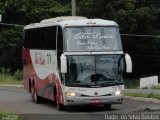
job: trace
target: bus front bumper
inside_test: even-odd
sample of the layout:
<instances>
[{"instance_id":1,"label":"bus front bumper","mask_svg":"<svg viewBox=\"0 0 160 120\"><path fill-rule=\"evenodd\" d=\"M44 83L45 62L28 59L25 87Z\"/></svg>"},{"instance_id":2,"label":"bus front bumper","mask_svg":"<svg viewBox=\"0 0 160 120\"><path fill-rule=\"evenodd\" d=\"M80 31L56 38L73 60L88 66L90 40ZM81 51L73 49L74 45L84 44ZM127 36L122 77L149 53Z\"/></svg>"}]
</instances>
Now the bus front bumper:
<instances>
[{"instance_id":1,"label":"bus front bumper","mask_svg":"<svg viewBox=\"0 0 160 120\"><path fill-rule=\"evenodd\" d=\"M96 105L111 104L122 104L123 102L124 96L108 96L92 97L79 97L76 96L72 97L66 97L65 100L64 104L65 106L80 105Z\"/></svg>"}]
</instances>

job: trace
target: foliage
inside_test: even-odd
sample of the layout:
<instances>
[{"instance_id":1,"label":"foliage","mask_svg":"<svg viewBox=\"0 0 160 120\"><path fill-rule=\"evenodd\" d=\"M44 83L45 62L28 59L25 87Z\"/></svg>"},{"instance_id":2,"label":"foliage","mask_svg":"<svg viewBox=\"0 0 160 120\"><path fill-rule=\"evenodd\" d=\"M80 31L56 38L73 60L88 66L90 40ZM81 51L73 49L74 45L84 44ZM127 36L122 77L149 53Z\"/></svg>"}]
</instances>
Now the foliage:
<instances>
[{"instance_id":1,"label":"foliage","mask_svg":"<svg viewBox=\"0 0 160 120\"><path fill-rule=\"evenodd\" d=\"M18 28L3 28L2 30L1 28L0 39L0 67L6 68L10 68L11 71L15 71L17 68L21 68L22 64L21 63L21 55L22 33L22 29Z\"/></svg>"},{"instance_id":2,"label":"foliage","mask_svg":"<svg viewBox=\"0 0 160 120\"><path fill-rule=\"evenodd\" d=\"M137 89L139 86L139 81L140 83L139 79L124 79L125 87L125 88L130 89Z\"/></svg>"},{"instance_id":3,"label":"foliage","mask_svg":"<svg viewBox=\"0 0 160 120\"><path fill-rule=\"evenodd\" d=\"M14 72L16 73L13 74L14 79L17 80L22 80L22 71L18 70Z\"/></svg>"},{"instance_id":4,"label":"foliage","mask_svg":"<svg viewBox=\"0 0 160 120\"><path fill-rule=\"evenodd\" d=\"M1 1L0 7L4 8L2 9L3 21L9 23L26 24L32 23L35 22L39 22L40 20L52 17L63 15L69 15L70 9L70 5L66 4L63 4L63 2L58 0L23 0L4 0L6 1Z\"/></svg>"},{"instance_id":5,"label":"foliage","mask_svg":"<svg viewBox=\"0 0 160 120\"><path fill-rule=\"evenodd\" d=\"M22 1L16 0L3 0L1 1L0 2L0 14L2 14L2 22L6 23L15 24L20 24L25 25L27 24L42 21L40 20L63 15L69 15L70 13L70 6L67 2L63 3L63 1L57 0L47 0L49 1L43 0L20 0ZM0 67L7 68L9 68L13 74L17 69L18 69L22 70L22 66L21 59L22 58L21 54L22 44L23 28L17 27L0 25Z\"/></svg>"},{"instance_id":6,"label":"foliage","mask_svg":"<svg viewBox=\"0 0 160 120\"><path fill-rule=\"evenodd\" d=\"M15 85L20 84L21 86L22 82L22 71L18 70L16 71L12 74L10 71L10 69L0 68L0 84L14 84L12 85L17 84Z\"/></svg>"},{"instance_id":7,"label":"foliage","mask_svg":"<svg viewBox=\"0 0 160 120\"><path fill-rule=\"evenodd\" d=\"M21 116L17 114L9 112L1 112L0 110L0 119L3 120L23 120L25 119Z\"/></svg>"},{"instance_id":8,"label":"foliage","mask_svg":"<svg viewBox=\"0 0 160 120\"><path fill-rule=\"evenodd\" d=\"M6 84L17 85L22 85L22 80L17 79L19 80L17 80L15 77L8 74L0 74L0 84L4 84L2 85Z\"/></svg>"},{"instance_id":9,"label":"foliage","mask_svg":"<svg viewBox=\"0 0 160 120\"><path fill-rule=\"evenodd\" d=\"M78 11L79 15L84 15L89 17L90 18L102 18L116 21L119 25L120 29L120 32L123 34L127 33L128 34L134 34L155 35L160 35L160 1L154 0L101 0L83 0L78 2ZM136 76L137 77L142 77L151 75L155 74L159 74L160 76L160 71L156 70L160 68L160 62L159 64L160 58L160 38L144 37L138 37L122 36L122 40L124 48L124 51L130 54L133 62L133 72L132 77Z\"/></svg>"},{"instance_id":10,"label":"foliage","mask_svg":"<svg viewBox=\"0 0 160 120\"><path fill-rule=\"evenodd\" d=\"M136 34L160 35L160 1L156 0L96 0L77 0L77 16L85 16L89 18L101 18L116 21L119 25L121 33ZM0 0L0 14L2 14L2 22L17 24L28 25L26 24L42 21L40 20L58 16L64 16L71 15L71 0ZM146 76L156 74L160 74L159 67L160 69L160 38L142 37L134 37L122 36L123 45L124 47L124 51L130 54L133 62L133 73L130 77L136 76L137 77L141 76ZM10 68L11 72L15 72L18 69L22 70L21 55L22 28L13 27L9 27L0 25L0 67Z\"/></svg>"}]
</instances>

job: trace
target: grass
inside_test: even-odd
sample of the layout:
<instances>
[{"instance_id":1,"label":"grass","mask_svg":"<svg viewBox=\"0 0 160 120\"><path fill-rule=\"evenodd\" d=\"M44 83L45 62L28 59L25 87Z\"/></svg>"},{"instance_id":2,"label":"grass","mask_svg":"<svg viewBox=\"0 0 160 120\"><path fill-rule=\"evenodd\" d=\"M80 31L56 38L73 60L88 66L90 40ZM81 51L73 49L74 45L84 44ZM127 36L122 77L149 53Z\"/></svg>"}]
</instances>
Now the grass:
<instances>
[{"instance_id":1,"label":"grass","mask_svg":"<svg viewBox=\"0 0 160 120\"><path fill-rule=\"evenodd\" d=\"M1 68L0 66L0 84L4 84L17 85L22 85L23 84L22 77L22 71L20 70L16 70L15 72L11 72L11 70L9 69Z\"/></svg>"},{"instance_id":2,"label":"grass","mask_svg":"<svg viewBox=\"0 0 160 120\"><path fill-rule=\"evenodd\" d=\"M19 79L17 79L14 75L12 76L8 74L5 74L1 73L0 76L0 84L5 84L18 85L22 85L23 83L23 81Z\"/></svg>"},{"instance_id":3,"label":"grass","mask_svg":"<svg viewBox=\"0 0 160 120\"><path fill-rule=\"evenodd\" d=\"M14 113L5 112L1 112L0 110L0 120L25 120L21 117L23 116L20 116Z\"/></svg>"},{"instance_id":4,"label":"grass","mask_svg":"<svg viewBox=\"0 0 160 120\"><path fill-rule=\"evenodd\" d=\"M125 95L128 96L139 97L152 98L159 99L160 101L160 94L151 93L147 94L141 93L129 93L125 92Z\"/></svg>"}]
</instances>

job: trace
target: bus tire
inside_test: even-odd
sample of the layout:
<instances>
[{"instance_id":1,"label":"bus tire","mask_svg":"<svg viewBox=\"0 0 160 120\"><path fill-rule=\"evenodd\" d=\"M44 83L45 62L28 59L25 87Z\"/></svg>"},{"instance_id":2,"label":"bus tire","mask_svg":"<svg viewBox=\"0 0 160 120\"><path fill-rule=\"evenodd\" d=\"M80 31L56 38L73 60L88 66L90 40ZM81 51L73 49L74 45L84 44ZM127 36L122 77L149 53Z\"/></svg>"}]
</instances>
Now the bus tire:
<instances>
[{"instance_id":1,"label":"bus tire","mask_svg":"<svg viewBox=\"0 0 160 120\"><path fill-rule=\"evenodd\" d=\"M36 104L39 104L40 102L40 97L38 96L36 91L35 90L33 99Z\"/></svg>"},{"instance_id":2,"label":"bus tire","mask_svg":"<svg viewBox=\"0 0 160 120\"><path fill-rule=\"evenodd\" d=\"M65 106L61 104L58 103L57 106L57 110L62 111L66 110L65 109Z\"/></svg>"},{"instance_id":3,"label":"bus tire","mask_svg":"<svg viewBox=\"0 0 160 120\"><path fill-rule=\"evenodd\" d=\"M34 102L34 88L35 87L31 86L31 97Z\"/></svg>"},{"instance_id":4,"label":"bus tire","mask_svg":"<svg viewBox=\"0 0 160 120\"><path fill-rule=\"evenodd\" d=\"M34 87L35 86L31 87L31 95L33 102L37 103L37 104L41 103L41 97L37 95L37 93Z\"/></svg>"},{"instance_id":5,"label":"bus tire","mask_svg":"<svg viewBox=\"0 0 160 120\"><path fill-rule=\"evenodd\" d=\"M111 110L112 106L111 108L111 104L104 104L104 108L107 110Z\"/></svg>"}]
</instances>

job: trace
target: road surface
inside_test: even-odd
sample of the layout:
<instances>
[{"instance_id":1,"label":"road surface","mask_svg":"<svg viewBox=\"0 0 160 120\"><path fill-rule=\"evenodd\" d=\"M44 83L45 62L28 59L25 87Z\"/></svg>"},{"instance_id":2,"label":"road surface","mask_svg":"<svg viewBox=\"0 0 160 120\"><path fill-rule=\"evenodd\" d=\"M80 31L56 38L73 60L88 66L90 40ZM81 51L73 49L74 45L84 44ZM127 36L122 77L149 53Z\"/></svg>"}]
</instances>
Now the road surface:
<instances>
[{"instance_id":1,"label":"road surface","mask_svg":"<svg viewBox=\"0 0 160 120\"><path fill-rule=\"evenodd\" d=\"M14 113L18 114L23 115L26 120L33 120L31 119L38 120L49 120L53 119L58 120L68 120L86 120L84 119L93 120L102 120L109 119L110 116L107 115L115 115L122 114L120 115L127 114L141 114L145 113L150 114L160 114L160 105L159 103L155 103L140 101L128 99L125 99L123 104L121 104L113 105L111 110L106 110L101 106L81 106L69 107L64 111L58 111L56 110L56 106L50 101L45 101L44 103L38 104L33 103L30 94L23 89L24 88L8 87L0 87L0 111L14 112ZM144 111L145 108L151 108L156 110L154 111ZM115 117L117 116L113 116L111 117Z\"/></svg>"}]
</instances>

